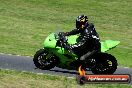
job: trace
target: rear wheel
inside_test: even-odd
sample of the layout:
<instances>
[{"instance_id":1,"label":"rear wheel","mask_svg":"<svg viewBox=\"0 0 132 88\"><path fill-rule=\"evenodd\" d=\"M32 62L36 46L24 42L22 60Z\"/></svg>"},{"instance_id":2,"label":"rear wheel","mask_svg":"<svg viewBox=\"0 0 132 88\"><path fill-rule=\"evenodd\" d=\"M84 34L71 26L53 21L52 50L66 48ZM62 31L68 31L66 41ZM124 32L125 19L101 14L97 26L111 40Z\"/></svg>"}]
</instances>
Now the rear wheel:
<instances>
[{"instance_id":1,"label":"rear wheel","mask_svg":"<svg viewBox=\"0 0 132 88\"><path fill-rule=\"evenodd\" d=\"M96 63L95 64L91 69L94 74L112 74L116 71L117 67L117 61L115 57L110 54L104 53L100 53L96 55L95 54L95 58L94 56Z\"/></svg>"},{"instance_id":2,"label":"rear wheel","mask_svg":"<svg viewBox=\"0 0 132 88\"><path fill-rule=\"evenodd\" d=\"M38 50L34 56L33 61L36 67L40 69L47 70L48 70L56 66L58 62L57 57L56 59L55 55L51 54L47 51L45 49L42 49Z\"/></svg>"}]
</instances>

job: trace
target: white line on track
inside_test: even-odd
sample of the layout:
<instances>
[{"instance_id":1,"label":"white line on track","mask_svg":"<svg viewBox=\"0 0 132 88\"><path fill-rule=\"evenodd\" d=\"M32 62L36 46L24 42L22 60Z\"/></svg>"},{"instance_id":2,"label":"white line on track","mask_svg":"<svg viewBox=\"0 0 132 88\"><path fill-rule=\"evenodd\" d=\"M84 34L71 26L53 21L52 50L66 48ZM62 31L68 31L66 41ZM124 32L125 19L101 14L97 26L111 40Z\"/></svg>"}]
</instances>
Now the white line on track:
<instances>
[{"instance_id":1,"label":"white line on track","mask_svg":"<svg viewBox=\"0 0 132 88\"><path fill-rule=\"evenodd\" d=\"M10 54L0 53L2 55L6 55L15 56L24 57L21 55ZM31 56L23 56L26 57L30 57L31 59Z\"/></svg>"}]
</instances>

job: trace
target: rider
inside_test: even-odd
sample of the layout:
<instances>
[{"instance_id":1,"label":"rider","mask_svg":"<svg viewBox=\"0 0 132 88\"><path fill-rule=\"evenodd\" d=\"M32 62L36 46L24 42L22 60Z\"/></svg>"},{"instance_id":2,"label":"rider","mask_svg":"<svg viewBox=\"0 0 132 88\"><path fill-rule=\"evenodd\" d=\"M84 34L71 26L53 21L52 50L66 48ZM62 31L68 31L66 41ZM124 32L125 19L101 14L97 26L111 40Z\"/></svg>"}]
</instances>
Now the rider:
<instances>
[{"instance_id":1,"label":"rider","mask_svg":"<svg viewBox=\"0 0 132 88\"><path fill-rule=\"evenodd\" d=\"M88 17L84 15L81 15L77 17L76 20L76 29L72 30L73 31L62 33L66 36L74 35L76 34L80 34L77 40L78 40L77 43L73 44L74 45L70 45L66 43L63 44L63 46L64 48L70 51L72 51L81 59L79 60L83 60L91 55L96 52L100 51L101 48L100 39L95 29L93 24L88 22Z\"/></svg>"}]
</instances>

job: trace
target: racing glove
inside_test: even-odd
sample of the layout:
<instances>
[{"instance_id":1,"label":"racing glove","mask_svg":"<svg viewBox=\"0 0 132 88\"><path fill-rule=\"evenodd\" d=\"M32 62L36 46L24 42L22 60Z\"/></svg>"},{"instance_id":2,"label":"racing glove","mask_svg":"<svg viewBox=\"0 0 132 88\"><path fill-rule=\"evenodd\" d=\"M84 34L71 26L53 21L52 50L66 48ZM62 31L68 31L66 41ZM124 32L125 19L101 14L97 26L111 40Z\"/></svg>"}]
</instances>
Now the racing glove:
<instances>
[{"instance_id":1,"label":"racing glove","mask_svg":"<svg viewBox=\"0 0 132 88\"><path fill-rule=\"evenodd\" d=\"M69 44L63 43L64 50L65 49L69 51L69 52L73 52L71 46Z\"/></svg>"}]
</instances>

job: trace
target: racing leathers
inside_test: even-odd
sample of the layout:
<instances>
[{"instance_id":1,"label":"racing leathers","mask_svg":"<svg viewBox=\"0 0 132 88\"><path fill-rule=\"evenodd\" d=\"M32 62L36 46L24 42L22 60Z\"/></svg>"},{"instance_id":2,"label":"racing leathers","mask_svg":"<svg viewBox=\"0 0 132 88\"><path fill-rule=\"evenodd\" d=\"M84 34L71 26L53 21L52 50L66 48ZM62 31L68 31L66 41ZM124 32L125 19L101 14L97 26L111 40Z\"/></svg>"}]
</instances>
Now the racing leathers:
<instances>
[{"instance_id":1,"label":"racing leathers","mask_svg":"<svg viewBox=\"0 0 132 88\"><path fill-rule=\"evenodd\" d=\"M64 48L68 50L72 50L80 59L81 60L83 60L96 52L100 51L101 49L100 39L95 29L93 24L91 23L90 23L83 29L75 29L69 32L64 33L65 36L76 35L76 34L80 34L80 35L77 40L77 43L76 43L72 45L66 44L64 44Z\"/></svg>"}]
</instances>

